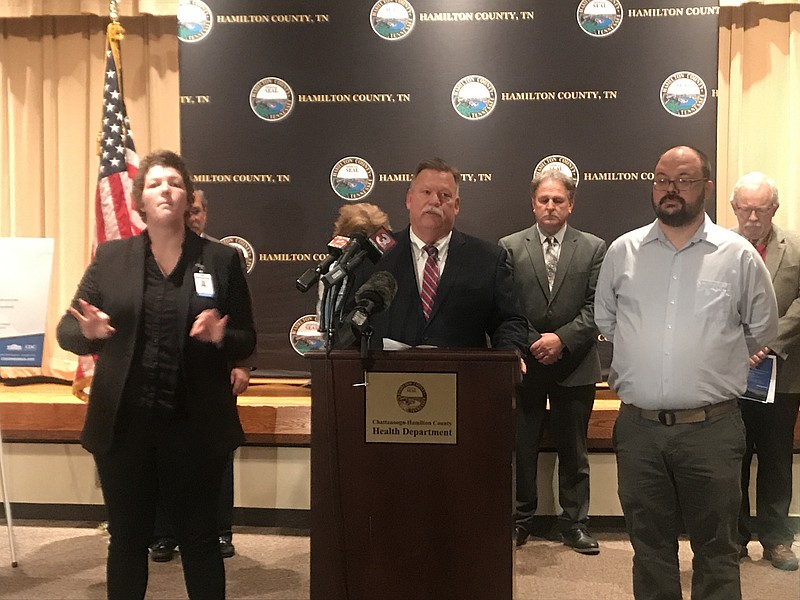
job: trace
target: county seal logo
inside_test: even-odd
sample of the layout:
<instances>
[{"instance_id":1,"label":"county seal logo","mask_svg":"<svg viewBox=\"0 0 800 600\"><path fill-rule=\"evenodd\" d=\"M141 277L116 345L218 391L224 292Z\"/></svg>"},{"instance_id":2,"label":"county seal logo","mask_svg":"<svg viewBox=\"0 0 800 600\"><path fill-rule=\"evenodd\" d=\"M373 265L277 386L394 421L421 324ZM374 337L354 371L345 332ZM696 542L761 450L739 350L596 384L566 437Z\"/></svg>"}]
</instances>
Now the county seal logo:
<instances>
[{"instance_id":1,"label":"county seal logo","mask_svg":"<svg viewBox=\"0 0 800 600\"><path fill-rule=\"evenodd\" d=\"M255 265L255 253L254 248L250 242L243 238L238 236L233 235L221 238L219 242L232 247L238 250L244 259L245 266L247 274L251 273Z\"/></svg>"},{"instance_id":2,"label":"county seal logo","mask_svg":"<svg viewBox=\"0 0 800 600\"><path fill-rule=\"evenodd\" d=\"M542 159L534 168L533 177L539 176L545 171L549 169L557 169L566 175L572 177L577 187L580 178L580 174L576 165L571 159L563 155L557 154L553 154Z\"/></svg>"},{"instance_id":3,"label":"county seal logo","mask_svg":"<svg viewBox=\"0 0 800 600\"><path fill-rule=\"evenodd\" d=\"M268 122L275 122L285 119L293 109L295 96L292 89L284 80L274 77L267 77L257 82L251 90L249 98L251 108L258 117Z\"/></svg>"},{"instance_id":4,"label":"county seal logo","mask_svg":"<svg viewBox=\"0 0 800 600\"><path fill-rule=\"evenodd\" d=\"M178 32L178 37L180 41L190 43L200 41L208 35L213 25L213 16L211 11L207 5L200 0L181 0L177 10Z\"/></svg>"},{"instance_id":5,"label":"county seal logo","mask_svg":"<svg viewBox=\"0 0 800 600\"><path fill-rule=\"evenodd\" d=\"M486 78L479 75L470 75L459 80L454 87L451 94L452 106L459 116L468 120L478 120L487 117L492 111L496 104L496 87Z\"/></svg>"},{"instance_id":6,"label":"county seal logo","mask_svg":"<svg viewBox=\"0 0 800 600\"><path fill-rule=\"evenodd\" d=\"M660 90L661 103L665 110L676 117L691 117L701 110L707 100L707 89L703 80L697 74L687 71L679 71L669 76L663 83Z\"/></svg>"},{"instance_id":7,"label":"county seal logo","mask_svg":"<svg viewBox=\"0 0 800 600\"><path fill-rule=\"evenodd\" d=\"M615 32L621 24L623 19L623 8L621 4L618 0L582 0L578 6L576 13L578 23L583 31L587 34L594 37L605 37Z\"/></svg>"},{"instance_id":8,"label":"county seal logo","mask_svg":"<svg viewBox=\"0 0 800 600\"><path fill-rule=\"evenodd\" d=\"M374 184L374 170L368 162L361 158L354 156L350 156L342 159L335 164L330 175L330 181L332 189L340 198L350 201L362 200L372 191Z\"/></svg>"},{"instance_id":9,"label":"county seal logo","mask_svg":"<svg viewBox=\"0 0 800 600\"><path fill-rule=\"evenodd\" d=\"M411 4L405 0L378 0L373 6L370 13L370 21L373 31L384 40L395 41L403 38L409 34L415 25L415 13Z\"/></svg>"},{"instance_id":10,"label":"county seal logo","mask_svg":"<svg viewBox=\"0 0 800 600\"><path fill-rule=\"evenodd\" d=\"M409 381L400 386L396 394L396 400L400 409L408 413L414 413L418 412L424 408L427 402L427 393L424 387L417 382Z\"/></svg>"},{"instance_id":11,"label":"county seal logo","mask_svg":"<svg viewBox=\"0 0 800 600\"><path fill-rule=\"evenodd\" d=\"M311 350L323 349L324 345L324 338L322 332L319 331L319 324L316 315L305 315L296 320L293 324L290 330L289 337L290 344L295 351L302 356Z\"/></svg>"}]
</instances>

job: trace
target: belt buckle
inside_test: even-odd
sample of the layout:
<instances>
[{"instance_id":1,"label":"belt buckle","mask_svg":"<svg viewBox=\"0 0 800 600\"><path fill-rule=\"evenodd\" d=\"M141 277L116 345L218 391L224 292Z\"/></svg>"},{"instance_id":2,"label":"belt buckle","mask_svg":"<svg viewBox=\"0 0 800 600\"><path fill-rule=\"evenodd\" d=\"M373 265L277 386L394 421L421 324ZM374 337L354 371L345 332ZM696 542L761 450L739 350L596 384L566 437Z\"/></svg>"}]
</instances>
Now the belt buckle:
<instances>
[{"instance_id":1,"label":"belt buckle","mask_svg":"<svg viewBox=\"0 0 800 600\"><path fill-rule=\"evenodd\" d=\"M666 426L673 426L676 422L676 417L675 412L662 410L658 414L658 421L662 424Z\"/></svg>"}]
</instances>

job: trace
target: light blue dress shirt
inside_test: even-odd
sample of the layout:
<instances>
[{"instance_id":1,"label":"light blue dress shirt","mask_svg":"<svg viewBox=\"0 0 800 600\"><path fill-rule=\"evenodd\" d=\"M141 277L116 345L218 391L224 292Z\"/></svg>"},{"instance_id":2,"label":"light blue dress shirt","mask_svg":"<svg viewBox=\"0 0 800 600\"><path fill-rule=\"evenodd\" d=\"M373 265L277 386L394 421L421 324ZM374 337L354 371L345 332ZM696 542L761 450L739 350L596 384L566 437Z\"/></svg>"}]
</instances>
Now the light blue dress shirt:
<instances>
[{"instance_id":1,"label":"light blue dress shirt","mask_svg":"<svg viewBox=\"0 0 800 600\"><path fill-rule=\"evenodd\" d=\"M746 390L749 356L771 342L777 334L777 304L769 273L757 252L746 239L713 223L707 215L690 242L677 251L656 222L623 235L610 245L600 272L595 297L595 321L601 333L615 345L609 383L623 402L645 409L682 409L695 408L736 398Z\"/></svg>"}]
</instances>

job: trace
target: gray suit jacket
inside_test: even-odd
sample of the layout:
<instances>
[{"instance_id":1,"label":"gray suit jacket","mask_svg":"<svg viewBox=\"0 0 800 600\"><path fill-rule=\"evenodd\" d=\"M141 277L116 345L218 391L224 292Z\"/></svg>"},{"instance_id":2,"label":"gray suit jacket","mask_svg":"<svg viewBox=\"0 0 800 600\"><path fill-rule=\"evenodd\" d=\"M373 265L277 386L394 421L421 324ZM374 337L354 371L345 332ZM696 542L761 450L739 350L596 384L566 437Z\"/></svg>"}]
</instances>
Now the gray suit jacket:
<instances>
[{"instance_id":1,"label":"gray suit jacket","mask_svg":"<svg viewBox=\"0 0 800 600\"><path fill-rule=\"evenodd\" d=\"M528 373L524 381L534 383L537 377L545 375L555 377L560 384L568 387L595 383L602 379L596 341L597 331L594 321L594 297L597 280L606 249L606 243L596 236L582 232L567 225L552 292L549 289L542 247L536 226L502 238L499 243L508 252L514 272L514 283L520 305L529 322L529 345L539 338L542 332L555 332L566 346L563 358L552 366L543 366L527 352Z\"/></svg>"},{"instance_id":2,"label":"gray suit jacket","mask_svg":"<svg viewBox=\"0 0 800 600\"><path fill-rule=\"evenodd\" d=\"M800 393L800 234L780 229L773 224L767 243L765 263L770 274L777 299L779 320L778 338L769 346L779 359L776 391L782 393Z\"/></svg>"}]
</instances>

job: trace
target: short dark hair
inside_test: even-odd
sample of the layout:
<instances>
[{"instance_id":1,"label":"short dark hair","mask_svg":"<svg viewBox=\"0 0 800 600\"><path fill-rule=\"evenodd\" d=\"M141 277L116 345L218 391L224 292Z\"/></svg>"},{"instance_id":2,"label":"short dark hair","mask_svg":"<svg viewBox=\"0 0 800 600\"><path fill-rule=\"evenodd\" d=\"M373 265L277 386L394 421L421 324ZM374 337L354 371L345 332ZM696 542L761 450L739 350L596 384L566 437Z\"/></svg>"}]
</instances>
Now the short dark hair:
<instances>
[{"instance_id":1,"label":"short dark hair","mask_svg":"<svg viewBox=\"0 0 800 600\"><path fill-rule=\"evenodd\" d=\"M457 188L457 190L460 184L461 174L459 170L442 159L434 156L433 158L425 159L418 164L413 175L411 183L413 186L413 183L419 174L424 170L432 170L449 173L453 176Z\"/></svg>"},{"instance_id":2,"label":"short dark hair","mask_svg":"<svg viewBox=\"0 0 800 600\"><path fill-rule=\"evenodd\" d=\"M530 197L534 197L539 187L544 181L551 180L557 181L563 184L567 192L569 201L574 199L577 186L575 180L569 175L557 168L552 167L544 170L539 174L534 176L530 184Z\"/></svg>"},{"instance_id":3,"label":"short dark hair","mask_svg":"<svg viewBox=\"0 0 800 600\"><path fill-rule=\"evenodd\" d=\"M137 174L134 178L132 185L132 193L136 209L144 219L144 215L142 197L145 179L148 173L153 167L157 166L173 168L178 171L182 178L187 196L187 205L193 201L194 194L194 190L191 173L188 169L184 160L181 156L174 152L167 150L158 150L149 154L140 161Z\"/></svg>"},{"instance_id":4,"label":"short dark hair","mask_svg":"<svg viewBox=\"0 0 800 600\"><path fill-rule=\"evenodd\" d=\"M702 151L690 145L685 144L681 144L669 148L663 152L656 164L658 163L665 154L673 149L684 147L687 148L696 154L700 161L701 165L701 171L702 177L706 180L711 180L711 165L708 156Z\"/></svg>"},{"instance_id":5,"label":"short dark hair","mask_svg":"<svg viewBox=\"0 0 800 600\"><path fill-rule=\"evenodd\" d=\"M208 203L207 199L203 190L199 189L195 189L190 205L194 204L194 198L199 198L202 207L204 211L208 209Z\"/></svg>"}]
</instances>

